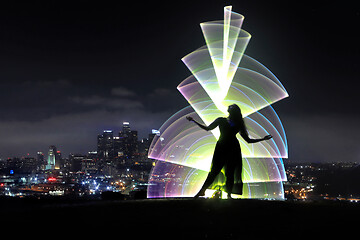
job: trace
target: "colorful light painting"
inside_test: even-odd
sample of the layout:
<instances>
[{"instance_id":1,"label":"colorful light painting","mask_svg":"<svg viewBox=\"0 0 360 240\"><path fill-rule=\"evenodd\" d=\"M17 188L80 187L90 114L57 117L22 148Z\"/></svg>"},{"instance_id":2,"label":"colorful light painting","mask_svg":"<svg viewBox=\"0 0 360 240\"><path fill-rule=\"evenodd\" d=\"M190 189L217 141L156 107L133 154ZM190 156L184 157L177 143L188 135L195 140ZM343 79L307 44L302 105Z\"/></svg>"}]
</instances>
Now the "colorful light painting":
<instances>
[{"instance_id":1,"label":"colorful light painting","mask_svg":"<svg viewBox=\"0 0 360 240\"><path fill-rule=\"evenodd\" d=\"M282 182L287 180L282 159L288 157L288 149L286 135L279 117L270 105L288 96L287 92L281 83L271 71L254 59L244 54L247 45L252 35L240 28L245 17L233 11L231 6L225 6L224 11L224 20L207 22L200 24L206 43L206 45L185 56L182 60L193 74L179 84L178 89L190 105L176 113L163 124L151 144L148 157L156 160L149 179L148 198L167 197L190 197L195 195L203 185L209 171L216 142L220 134L218 128L208 133L194 124L186 120L186 116L190 116L208 126L215 118L227 116L227 107L235 103L241 108L245 123L251 138L258 138L270 134L274 137L270 140L254 144L248 144L238 135L243 157L243 169L242 178L244 185L243 195L232 195L236 198L248 198L283 199L284 195ZM213 191L225 185L225 178L222 171L210 187Z\"/></svg>"}]
</instances>

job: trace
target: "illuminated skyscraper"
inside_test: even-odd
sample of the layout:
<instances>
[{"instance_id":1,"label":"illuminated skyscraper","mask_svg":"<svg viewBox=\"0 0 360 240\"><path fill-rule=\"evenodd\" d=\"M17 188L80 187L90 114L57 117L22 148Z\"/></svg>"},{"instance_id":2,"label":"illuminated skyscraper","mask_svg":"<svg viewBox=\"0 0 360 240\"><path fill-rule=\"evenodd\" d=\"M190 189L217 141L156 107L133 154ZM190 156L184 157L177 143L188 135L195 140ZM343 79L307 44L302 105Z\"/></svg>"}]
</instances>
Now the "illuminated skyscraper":
<instances>
[{"instance_id":1,"label":"illuminated skyscraper","mask_svg":"<svg viewBox=\"0 0 360 240\"><path fill-rule=\"evenodd\" d=\"M124 164L128 159L133 159L138 153L138 131L131 130L129 122L123 122L123 126L121 131L119 131L119 136L114 136L113 131L111 130L104 130L103 134L99 134L97 140L97 146L98 146L97 150L98 158L104 160L111 161L116 160L113 162Z\"/></svg>"},{"instance_id":2,"label":"illuminated skyscraper","mask_svg":"<svg viewBox=\"0 0 360 240\"><path fill-rule=\"evenodd\" d=\"M47 161L46 170L51 170L55 169L56 151L57 153L56 147L52 145L52 146L49 147L48 156Z\"/></svg>"},{"instance_id":3,"label":"illuminated skyscraper","mask_svg":"<svg viewBox=\"0 0 360 240\"><path fill-rule=\"evenodd\" d=\"M123 122L123 127L122 131L119 132L120 144L120 149L122 150L124 158L127 159L133 159L138 152L138 132L134 130L131 130L129 122Z\"/></svg>"},{"instance_id":4,"label":"illuminated skyscraper","mask_svg":"<svg viewBox=\"0 0 360 240\"><path fill-rule=\"evenodd\" d=\"M114 146L113 131L111 130L104 130L103 134L99 134L97 140L97 152L100 159L110 159L114 157Z\"/></svg>"},{"instance_id":5,"label":"illuminated skyscraper","mask_svg":"<svg viewBox=\"0 0 360 240\"><path fill-rule=\"evenodd\" d=\"M55 169L59 169L63 167L64 164L63 163L61 156L61 151L57 150L59 151L56 151L55 156Z\"/></svg>"},{"instance_id":6,"label":"illuminated skyscraper","mask_svg":"<svg viewBox=\"0 0 360 240\"><path fill-rule=\"evenodd\" d=\"M130 127L130 123L128 122L123 122L123 127L122 132L125 133L125 134L130 132L131 131Z\"/></svg>"},{"instance_id":7,"label":"illuminated skyscraper","mask_svg":"<svg viewBox=\"0 0 360 240\"><path fill-rule=\"evenodd\" d=\"M47 162L44 161L44 156L43 152L39 151L38 153L37 151L37 165L40 167L38 168L44 170L44 166L46 166Z\"/></svg>"}]
</instances>

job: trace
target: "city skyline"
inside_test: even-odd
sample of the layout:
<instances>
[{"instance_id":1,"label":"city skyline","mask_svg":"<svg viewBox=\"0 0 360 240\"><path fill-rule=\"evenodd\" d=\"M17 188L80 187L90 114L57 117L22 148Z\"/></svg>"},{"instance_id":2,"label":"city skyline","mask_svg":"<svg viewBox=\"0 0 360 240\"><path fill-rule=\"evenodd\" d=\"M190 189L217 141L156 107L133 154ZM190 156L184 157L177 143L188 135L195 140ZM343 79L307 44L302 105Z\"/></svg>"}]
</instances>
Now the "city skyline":
<instances>
[{"instance_id":1,"label":"city skyline","mask_svg":"<svg viewBox=\"0 0 360 240\"><path fill-rule=\"evenodd\" d=\"M145 4L127 3L95 4L80 1L70 4L48 1L42 1L35 3L1 3L0 25L1 29L0 53L0 156L4 158L11 156L20 156L46 149L51 145L55 145L64 152L86 152L97 147L92 137L107 129L119 129L123 121L131 122L142 138L153 128L159 129L163 122L187 104L176 89L177 83L191 74L181 62L181 57L204 44L198 24L209 20L222 18L222 8L226 5L231 5L246 16L244 27L253 35L246 52L268 67L281 81L291 97L286 101L273 104L287 132L289 147L289 161L302 162L318 161L323 162L349 161L358 162L360 158L356 136L360 134L358 124L360 117L357 108L357 88L353 87L359 75L359 36L355 33L359 26L360 13L351 1L347 4L328 3L324 5L310 1L304 1L295 5L286 5L270 2L249 2L197 1L190 4L178 2L171 7L154 1Z\"/></svg>"},{"instance_id":2,"label":"city skyline","mask_svg":"<svg viewBox=\"0 0 360 240\"><path fill-rule=\"evenodd\" d=\"M99 136L111 133L114 141L118 140L124 132L124 125L131 129L129 122L123 122L121 129L117 131L112 129L105 129L94 136L93 141L94 139L94 149L89 149L84 152L64 152L59 148L55 145L50 143L46 149L40 149L35 152L27 152L23 155L5 156L5 157L0 155L0 160L4 160L14 158L35 158L39 156L39 154L45 157L46 161L50 161L49 156L51 155L54 166L55 164L55 158L59 153L60 155L59 159L62 156L69 156L75 154L81 155L85 155L91 153L99 153ZM139 142L139 143L143 141L148 140L150 135L158 131L154 129L147 133L147 135L143 134L145 137L139 137L138 131L133 129L131 132L136 132L136 140L135 141ZM120 136L115 136L116 133ZM97 135L97 142L95 141Z\"/></svg>"}]
</instances>

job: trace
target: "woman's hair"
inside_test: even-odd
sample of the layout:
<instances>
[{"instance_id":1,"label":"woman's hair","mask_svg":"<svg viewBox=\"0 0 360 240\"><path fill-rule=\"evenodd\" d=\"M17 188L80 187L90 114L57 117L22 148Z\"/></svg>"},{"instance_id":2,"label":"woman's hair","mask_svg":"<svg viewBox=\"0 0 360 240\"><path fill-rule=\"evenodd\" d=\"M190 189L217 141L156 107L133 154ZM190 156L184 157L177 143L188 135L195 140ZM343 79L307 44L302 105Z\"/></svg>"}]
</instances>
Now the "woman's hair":
<instances>
[{"instance_id":1,"label":"woman's hair","mask_svg":"<svg viewBox=\"0 0 360 240\"><path fill-rule=\"evenodd\" d=\"M242 132L246 131L245 123L244 122L240 107L238 105L234 104L233 104L229 106L229 111L228 109L229 115L229 119L237 125L239 126L240 130L240 132Z\"/></svg>"},{"instance_id":2,"label":"woman's hair","mask_svg":"<svg viewBox=\"0 0 360 240\"><path fill-rule=\"evenodd\" d=\"M238 123L243 120L241 110L238 105L234 104L233 104L231 105L230 105L228 110L229 114L229 116L230 120L237 124Z\"/></svg>"}]
</instances>

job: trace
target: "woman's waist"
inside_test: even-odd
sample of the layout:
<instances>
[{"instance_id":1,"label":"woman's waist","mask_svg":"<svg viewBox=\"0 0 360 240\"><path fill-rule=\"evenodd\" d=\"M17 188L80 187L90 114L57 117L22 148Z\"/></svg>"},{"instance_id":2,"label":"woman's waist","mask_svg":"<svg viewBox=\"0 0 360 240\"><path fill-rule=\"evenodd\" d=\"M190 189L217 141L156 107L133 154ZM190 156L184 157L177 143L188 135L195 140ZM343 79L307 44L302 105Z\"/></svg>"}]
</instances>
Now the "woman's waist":
<instances>
[{"instance_id":1,"label":"woman's waist","mask_svg":"<svg viewBox=\"0 0 360 240\"><path fill-rule=\"evenodd\" d=\"M237 136L231 137L227 137L225 138L220 136L220 137L218 141L220 143L235 143L239 144L239 142L236 137Z\"/></svg>"}]
</instances>

